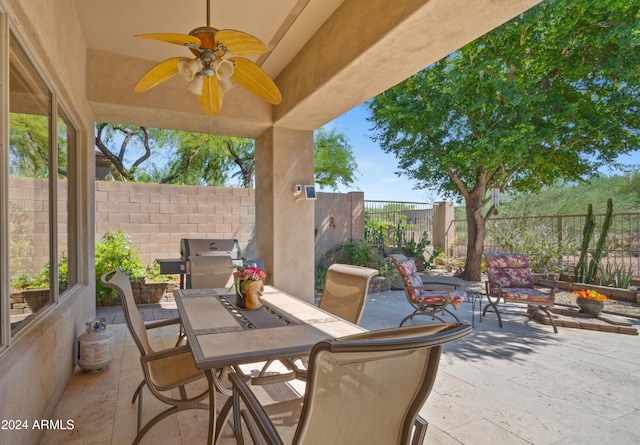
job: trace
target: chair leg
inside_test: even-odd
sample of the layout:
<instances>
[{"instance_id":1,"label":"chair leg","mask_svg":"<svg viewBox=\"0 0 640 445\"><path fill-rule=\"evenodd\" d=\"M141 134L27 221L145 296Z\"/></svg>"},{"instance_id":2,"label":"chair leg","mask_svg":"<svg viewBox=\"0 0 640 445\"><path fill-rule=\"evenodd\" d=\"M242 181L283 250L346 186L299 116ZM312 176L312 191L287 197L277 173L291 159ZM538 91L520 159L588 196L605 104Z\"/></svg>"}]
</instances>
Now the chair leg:
<instances>
[{"instance_id":1,"label":"chair leg","mask_svg":"<svg viewBox=\"0 0 640 445\"><path fill-rule=\"evenodd\" d=\"M158 414L145 425L138 433L134 440L132 445L137 445L141 441L144 436L152 427L165 418L178 412L190 409L200 409L209 410L209 405L201 403L198 403L194 405L188 405L183 407L179 407L173 406Z\"/></svg>"},{"instance_id":2,"label":"chair leg","mask_svg":"<svg viewBox=\"0 0 640 445\"><path fill-rule=\"evenodd\" d=\"M178 347L186 337L186 332L185 334L184 328L182 323L180 323L180 325L178 337L175 347Z\"/></svg>"},{"instance_id":3,"label":"chair leg","mask_svg":"<svg viewBox=\"0 0 640 445\"><path fill-rule=\"evenodd\" d=\"M553 317L551 313L546 306L538 306L538 308L545 312L550 321L554 331L554 333L558 333L558 331L557 326Z\"/></svg>"},{"instance_id":4,"label":"chair leg","mask_svg":"<svg viewBox=\"0 0 640 445\"><path fill-rule=\"evenodd\" d=\"M214 439L214 443L217 443L219 436L233 406L234 401L233 397L229 397L223 406L219 413L216 424L216 429Z\"/></svg>"},{"instance_id":5,"label":"chair leg","mask_svg":"<svg viewBox=\"0 0 640 445\"><path fill-rule=\"evenodd\" d=\"M501 318L501 315L497 305L498 301L498 298L494 303L491 299L487 294L487 304L482 312L482 316L486 316L487 311L491 308L493 309L497 316L499 324L499 327L502 328L503 326Z\"/></svg>"},{"instance_id":6,"label":"chair leg","mask_svg":"<svg viewBox=\"0 0 640 445\"><path fill-rule=\"evenodd\" d=\"M414 428L415 427L411 442L411 445L422 445L424 441L426 434L428 426L428 422L420 416L418 415L414 424Z\"/></svg>"},{"instance_id":7,"label":"chair leg","mask_svg":"<svg viewBox=\"0 0 640 445\"><path fill-rule=\"evenodd\" d=\"M140 433L142 421L142 412L143 394L141 390L138 396L138 398L137 427L138 434Z\"/></svg>"},{"instance_id":8,"label":"chair leg","mask_svg":"<svg viewBox=\"0 0 640 445\"><path fill-rule=\"evenodd\" d=\"M138 386L134 393L131 404L135 403L137 397L141 392L146 383L146 382L144 379Z\"/></svg>"},{"instance_id":9,"label":"chair leg","mask_svg":"<svg viewBox=\"0 0 640 445\"><path fill-rule=\"evenodd\" d=\"M242 445L244 444L242 433L242 424L240 404L240 396L238 391L233 391L232 397L233 413L233 417L234 427L236 439L237 444Z\"/></svg>"},{"instance_id":10,"label":"chair leg","mask_svg":"<svg viewBox=\"0 0 640 445\"><path fill-rule=\"evenodd\" d=\"M430 316L435 319L436 319L442 323L445 323L445 321L434 313L429 313L423 312L418 309L403 319L399 326L402 327L404 323L410 319L412 319L416 315L421 315ZM455 315L451 314L455 319L459 322L458 318Z\"/></svg>"},{"instance_id":11,"label":"chair leg","mask_svg":"<svg viewBox=\"0 0 640 445\"><path fill-rule=\"evenodd\" d=\"M226 377L228 373L228 369L226 368L221 368L217 369L212 373L213 381L216 389L222 394L226 396L231 396L232 392L230 388L225 387L221 381Z\"/></svg>"}]
</instances>

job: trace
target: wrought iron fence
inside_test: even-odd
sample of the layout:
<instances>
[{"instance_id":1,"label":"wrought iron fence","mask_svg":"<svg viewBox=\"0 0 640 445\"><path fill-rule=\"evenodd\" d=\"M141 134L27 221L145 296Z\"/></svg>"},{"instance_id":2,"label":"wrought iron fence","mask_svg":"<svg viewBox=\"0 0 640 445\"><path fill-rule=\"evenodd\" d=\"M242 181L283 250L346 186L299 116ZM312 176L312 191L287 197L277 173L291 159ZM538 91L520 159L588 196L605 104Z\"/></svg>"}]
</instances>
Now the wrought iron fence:
<instances>
[{"instance_id":1,"label":"wrought iron fence","mask_svg":"<svg viewBox=\"0 0 640 445\"><path fill-rule=\"evenodd\" d=\"M540 245L562 245L566 248L558 260L563 263L565 271L571 272L579 259L586 215L561 215L559 216L543 216L512 218L490 218L487 222L487 233L484 244L484 252L512 252L511 244L505 241L505 234L514 237L537 236ZM618 213L613 215L613 220L606 239L605 248L601 264L609 264L632 271L635 278L640 277L640 213ZM454 256L465 257L467 246L467 220L454 220L449 230L455 233L452 251ZM592 250L600 236L604 214L597 214L595 228L589 250Z\"/></svg>"},{"instance_id":2,"label":"wrought iron fence","mask_svg":"<svg viewBox=\"0 0 640 445\"><path fill-rule=\"evenodd\" d=\"M424 233L426 232L431 243L432 239L433 219L433 210L431 204L415 202L402 202L365 200L365 240L371 244L383 247L398 247L398 236L403 236L406 241L411 240L418 242L422 239Z\"/></svg>"}]
</instances>

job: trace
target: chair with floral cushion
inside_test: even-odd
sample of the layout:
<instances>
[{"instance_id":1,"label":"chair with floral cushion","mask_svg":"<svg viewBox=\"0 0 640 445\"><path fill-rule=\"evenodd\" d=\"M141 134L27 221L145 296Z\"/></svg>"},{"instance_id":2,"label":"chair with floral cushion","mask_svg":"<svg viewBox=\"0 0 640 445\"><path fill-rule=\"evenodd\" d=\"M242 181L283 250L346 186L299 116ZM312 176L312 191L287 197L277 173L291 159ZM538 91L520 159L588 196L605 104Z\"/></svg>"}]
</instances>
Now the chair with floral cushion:
<instances>
[{"instance_id":1,"label":"chair with floral cushion","mask_svg":"<svg viewBox=\"0 0 640 445\"><path fill-rule=\"evenodd\" d=\"M488 303L483 312L483 317L489 309L496 313L500 327L502 327L501 312L498 306L502 300L503 304L510 303L525 304L529 306L528 315L531 320L538 309L542 311L548 316L555 333L558 332L555 320L548 309L554 305L555 295L555 290L554 286L538 285L537 287L549 289L546 292L537 288L534 281L528 257L522 254L485 254L485 261L487 268L486 292Z\"/></svg>"},{"instance_id":2,"label":"chair with floral cushion","mask_svg":"<svg viewBox=\"0 0 640 445\"><path fill-rule=\"evenodd\" d=\"M423 282L422 278L418 272L414 261L402 255L392 255L390 256L403 280L406 298L409 303L415 310L403 319L399 326L403 326L406 321L417 315L424 315L429 316L442 322L445 322L438 314L442 314L446 313L450 315L458 322L460 321L455 314L448 309L448 305L456 309L461 306L466 297L466 292L462 290L458 290L458 285L452 283L440 282Z\"/></svg>"}]
</instances>

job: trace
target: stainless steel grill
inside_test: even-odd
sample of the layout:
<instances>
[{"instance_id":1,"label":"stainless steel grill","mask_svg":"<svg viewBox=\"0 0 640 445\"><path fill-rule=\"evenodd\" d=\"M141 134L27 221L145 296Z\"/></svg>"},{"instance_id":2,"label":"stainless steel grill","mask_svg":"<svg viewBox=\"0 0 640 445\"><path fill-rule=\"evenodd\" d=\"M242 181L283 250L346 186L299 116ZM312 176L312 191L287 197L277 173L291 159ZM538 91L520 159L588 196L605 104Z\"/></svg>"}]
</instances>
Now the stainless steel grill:
<instances>
[{"instance_id":1,"label":"stainless steel grill","mask_svg":"<svg viewBox=\"0 0 640 445\"><path fill-rule=\"evenodd\" d=\"M181 274L181 288L202 288L229 287L232 283L233 265L242 265L243 261L238 241L234 239L181 239L180 246L181 259L158 259L161 274Z\"/></svg>"}]
</instances>

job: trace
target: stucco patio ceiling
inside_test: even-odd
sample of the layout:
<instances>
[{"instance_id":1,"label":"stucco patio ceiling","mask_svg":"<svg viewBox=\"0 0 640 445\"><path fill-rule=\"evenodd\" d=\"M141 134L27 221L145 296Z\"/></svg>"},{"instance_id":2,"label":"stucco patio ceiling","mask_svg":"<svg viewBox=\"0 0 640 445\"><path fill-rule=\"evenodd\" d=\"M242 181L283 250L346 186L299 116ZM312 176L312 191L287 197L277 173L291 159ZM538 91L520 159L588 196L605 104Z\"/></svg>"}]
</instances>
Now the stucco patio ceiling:
<instances>
[{"instance_id":1,"label":"stucco patio ceiling","mask_svg":"<svg viewBox=\"0 0 640 445\"><path fill-rule=\"evenodd\" d=\"M189 56L189 50L172 44L133 38L135 34L165 32L187 33L193 29L206 24L206 0L74 0L87 47L87 95L98 120L251 137L256 137L271 125L310 130L315 129L448 54L463 45L536 4L540 0L410 0L400 1L378 0L211 0L211 26L219 29L230 28L253 34L267 44L269 52L251 58L275 80L283 96L282 104L273 106L257 98L242 88L236 87L227 93L219 116L208 119L201 110L195 97L186 90L185 82L177 76L149 91L139 94L133 92L133 86L144 73L158 62L170 57Z\"/></svg>"}]
</instances>

